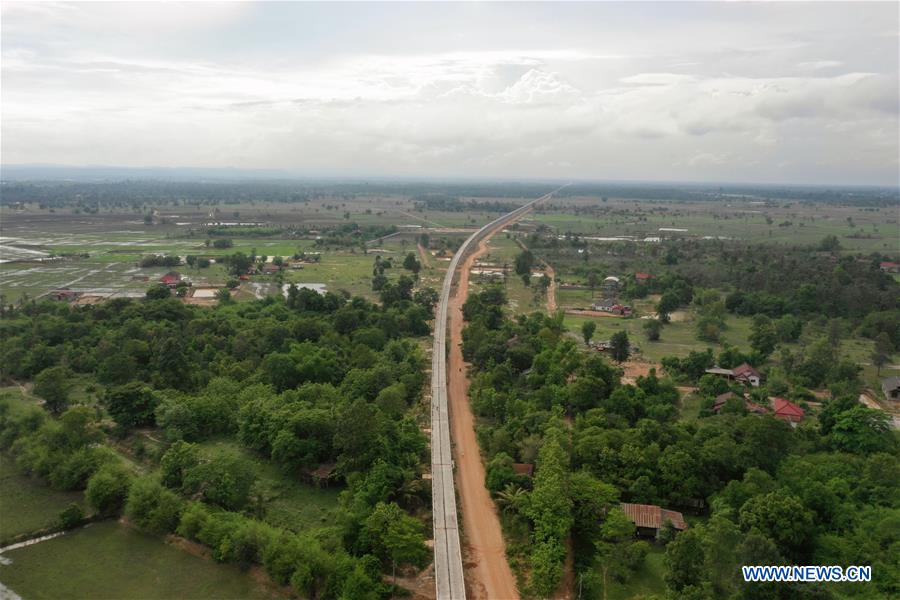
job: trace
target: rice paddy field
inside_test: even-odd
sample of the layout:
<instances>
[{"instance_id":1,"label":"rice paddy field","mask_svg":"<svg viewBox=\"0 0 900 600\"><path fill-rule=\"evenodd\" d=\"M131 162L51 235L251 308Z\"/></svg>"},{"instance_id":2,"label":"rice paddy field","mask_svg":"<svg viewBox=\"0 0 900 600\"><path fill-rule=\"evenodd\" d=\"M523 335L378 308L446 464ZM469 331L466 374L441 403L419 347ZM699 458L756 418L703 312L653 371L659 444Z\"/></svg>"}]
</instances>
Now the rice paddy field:
<instances>
[{"instance_id":1,"label":"rice paddy field","mask_svg":"<svg viewBox=\"0 0 900 600\"><path fill-rule=\"evenodd\" d=\"M460 238L498 215L475 208L469 212L446 212L420 209L411 196L373 194L326 197L295 203L246 202L215 206L166 204L108 210L89 215L76 207L47 210L29 204L14 210L6 206L0 208L0 291L8 302L41 296L49 290L67 287L108 295L139 296L169 268L140 268L141 257L154 254L219 256L239 252L270 256L290 256L297 252L322 251L322 263L286 273L285 282L325 283L331 290L342 289L374 299L369 284L373 252L400 258L415 247L416 237L425 232L434 240ZM515 228L522 233L538 229L557 235L572 233L591 238L622 238L640 241L650 238L725 238L777 244L816 243L826 235L836 235L846 250L899 252L897 213L888 208L847 206L789 201L761 201L743 197L721 202L680 202L573 196L554 199L538 207ZM361 248L329 247L315 243L319 231L349 223L365 226L398 226L401 234ZM220 250L206 245L208 224L258 224L270 227L301 227L311 233L301 238L275 235L268 237L232 236L234 247ZM512 263L519 249L512 238L499 233L491 242L489 254L482 260ZM177 268L198 285L221 285L229 278L223 268L214 264L208 269ZM518 281L508 283L508 293L514 310L536 310L535 293ZM514 204L525 198L478 198L471 200ZM436 272L446 263L434 259L429 267ZM557 274L564 281L577 281L570 273ZM55 255L54 261L39 261Z\"/></svg>"},{"instance_id":2,"label":"rice paddy field","mask_svg":"<svg viewBox=\"0 0 900 600\"><path fill-rule=\"evenodd\" d=\"M160 538L143 534L111 520L90 525L53 539L4 553L7 564L0 564L0 584L20 597L30 600L39 600L140 598L146 600L177 598L205 599L240 598L260 600L282 597L279 591L266 586L233 565L218 564L209 559L195 556L169 544Z\"/></svg>"},{"instance_id":3,"label":"rice paddy field","mask_svg":"<svg viewBox=\"0 0 900 600\"><path fill-rule=\"evenodd\" d=\"M648 237L679 238L723 238L777 244L814 244L827 235L836 235L846 250L900 252L900 242L897 237L898 221L897 209L788 201L768 202L740 199L729 202L671 202L610 198L605 202L590 197L555 199L539 207L532 216L533 220L560 235L571 233L588 237L633 239L640 242Z\"/></svg>"},{"instance_id":4,"label":"rice paddy field","mask_svg":"<svg viewBox=\"0 0 900 600\"><path fill-rule=\"evenodd\" d=\"M0 544L18 535L40 530L55 524L60 512L72 503L83 505L83 495L79 492L62 492L51 489L44 483L36 479L23 475L16 470L13 460L6 454L0 454Z\"/></svg>"},{"instance_id":5,"label":"rice paddy field","mask_svg":"<svg viewBox=\"0 0 900 600\"><path fill-rule=\"evenodd\" d=\"M137 210L87 214L75 209L43 209L30 205L18 210L0 208L0 290L7 303L40 296L54 289L64 288L110 296L142 296L148 287L171 269L163 267L141 268L141 258L150 255L198 255L213 258L240 252L262 256L291 256L298 252L320 252L321 262L285 272L285 283L324 283L330 291L342 290L374 299L370 283L372 263L376 254L401 260L407 252L415 252L418 235L425 231L439 243L464 236L469 230L494 218L496 213L429 212L417 210L413 202L406 198L373 196L348 200L337 198L292 204L274 203L248 203L219 208L180 205L147 207L144 213ZM366 226L398 226L399 235L351 248L318 243L319 230L351 223ZM198 285L223 285L229 277L224 267L215 264L202 269L182 265L174 269ZM259 224L277 229L302 228L310 233L301 237L284 234L261 236L228 235L228 228L241 224ZM225 224L222 236L231 239L234 247L223 249L212 248L207 232L211 223ZM436 259L425 266L422 276L439 279L445 263ZM251 289L241 297L258 297L258 290ZM152 223L145 222L145 214L152 214Z\"/></svg>"}]
</instances>

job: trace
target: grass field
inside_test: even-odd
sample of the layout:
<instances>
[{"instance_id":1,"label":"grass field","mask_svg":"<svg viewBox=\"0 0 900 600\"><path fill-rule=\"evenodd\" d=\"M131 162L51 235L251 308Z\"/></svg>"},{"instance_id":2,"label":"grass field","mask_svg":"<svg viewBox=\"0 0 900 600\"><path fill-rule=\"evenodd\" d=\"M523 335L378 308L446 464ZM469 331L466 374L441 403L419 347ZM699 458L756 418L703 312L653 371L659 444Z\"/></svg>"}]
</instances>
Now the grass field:
<instances>
[{"instance_id":1,"label":"grass field","mask_svg":"<svg viewBox=\"0 0 900 600\"><path fill-rule=\"evenodd\" d=\"M342 488L336 485L318 488L287 475L271 462L262 459L236 442L225 440L201 443L203 450L211 455L227 452L238 454L251 463L262 488L264 496L268 499L264 520L276 526L296 531L305 531L329 525L332 512L337 505L339 494Z\"/></svg>"},{"instance_id":2,"label":"grass field","mask_svg":"<svg viewBox=\"0 0 900 600\"><path fill-rule=\"evenodd\" d=\"M23 598L37 600L138 598L144 600L179 598L202 599L236 598L256 599L279 598L278 593L265 587L234 566L217 564L210 560L194 556L167 544L159 538L143 534L108 520L51 540L5 553L12 564L0 565L0 582Z\"/></svg>"},{"instance_id":3,"label":"grass field","mask_svg":"<svg viewBox=\"0 0 900 600\"><path fill-rule=\"evenodd\" d=\"M648 341L642 327L648 320L635 318L586 317L566 315L564 323L572 334L581 339L581 326L586 321L593 321L597 327L593 338L595 341L608 340L618 331L627 331L632 346L637 346L643 359L650 362L658 362L665 356L685 356L694 350L703 350L708 347L718 349L717 345L697 340L693 323L688 321L668 323L663 329L660 340L655 342Z\"/></svg>"},{"instance_id":4,"label":"grass field","mask_svg":"<svg viewBox=\"0 0 900 600\"><path fill-rule=\"evenodd\" d=\"M14 536L39 530L54 524L60 512L73 502L83 506L83 495L79 492L62 492L51 489L43 482L21 474L16 470L12 459L6 454L0 454L0 541L9 539Z\"/></svg>"},{"instance_id":5,"label":"grass field","mask_svg":"<svg viewBox=\"0 0 900 600\"><path fill-rule=\"evenodd\" d=\"M501 268L507 266L507 276L504 282L504 286L508 300L508 308L513 314L526 313L545 310L546 295L541 291L534 276L531 280L531 285L526 286L520 276L516 275L514 268L516 256L523 251L513 237L500 233L489 240L487 251L477 261L482 264L487 264ZM471 291L477 292L496 280L484 275L470 275ZM541 270L540 263L533 268L534 273Z\"/></svg>"},{"instance_id":6,"label":"grass field","mask_svg":"<svg viewBox=\"0 0 900 600\"><path fill-rule=\"evenodd\" d=\"M660 235L660 228L683 229L687 231L665 233L691 238L713 236L776 244L814 244L827 235L836 235L847 250L897 252L896 235L896 214L889 209L832 205L822 203L808 204L787 200L774 203L764 203L741 200L730 202L666 202L613 198L604 203L595 198L567 198L554 200L539 207L531 218L560 234L569 232L581 235L602 237L625 236L641 239Z\"/></svg>"},{"instance_id":7,"label":"grass field","mask_svg":"<svg viewBox=\"0 0 900 600\"><path fill-rule=\"evenodd\" d=\"M652 595L665 595L665 584L663 578L665 570L664 564L665 548L660 546L652 545L642 566L629 580L623 583L611 581L607 593L608 600L630 600Z\"/></svg>"}]
</instances>

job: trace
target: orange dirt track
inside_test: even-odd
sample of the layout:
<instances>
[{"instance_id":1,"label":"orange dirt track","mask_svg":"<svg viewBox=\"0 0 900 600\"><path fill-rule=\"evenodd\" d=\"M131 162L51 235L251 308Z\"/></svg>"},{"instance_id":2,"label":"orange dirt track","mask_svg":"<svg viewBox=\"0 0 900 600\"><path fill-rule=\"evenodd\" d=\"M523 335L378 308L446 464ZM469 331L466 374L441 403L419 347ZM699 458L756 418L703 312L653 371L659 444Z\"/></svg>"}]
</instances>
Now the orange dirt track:
<instances>
[{"instance_id":1,"label":"orange dirt track","mask_svg":"<svg viewBox=\"0 0 900 600\"><path fill-rule=\"evenodd\" d=\"M473 599L510 600L519 598L516 583L505 554L505 545L496 508L485 486L485 473L475 432L475 423L468 399L469 383L461 350L463 321L461 308L467 298L469 273L476 258L483 253L492 234L478 244L478 249L467 257L461 267L457 286L448 306L449 357L448 393L456 468L456 483L460 499L465 542L467 597Z\"/></svg>"}]
</instances>

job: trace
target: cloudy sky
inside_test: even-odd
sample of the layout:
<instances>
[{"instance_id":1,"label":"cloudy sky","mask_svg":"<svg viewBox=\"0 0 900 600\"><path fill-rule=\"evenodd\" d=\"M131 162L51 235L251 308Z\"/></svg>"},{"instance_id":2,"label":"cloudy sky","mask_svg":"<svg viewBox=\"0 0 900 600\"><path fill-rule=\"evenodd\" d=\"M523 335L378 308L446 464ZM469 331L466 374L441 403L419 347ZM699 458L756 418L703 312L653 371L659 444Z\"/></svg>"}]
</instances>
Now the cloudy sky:
<instances>
[{"instance_id":1,"label":"cloudy sky","mask_svg":"<svg viewBox=\"0 0 900 600\"><path fill-rule=\"evenodd\" d=\"M132 166L276 168L302 175L448 176L874 184L898 184L898 3L700 4L672 3L526 4L501 3L413 4L130 4L2 3L2 163L45 163Z\"/></svg>"}]
</instances>

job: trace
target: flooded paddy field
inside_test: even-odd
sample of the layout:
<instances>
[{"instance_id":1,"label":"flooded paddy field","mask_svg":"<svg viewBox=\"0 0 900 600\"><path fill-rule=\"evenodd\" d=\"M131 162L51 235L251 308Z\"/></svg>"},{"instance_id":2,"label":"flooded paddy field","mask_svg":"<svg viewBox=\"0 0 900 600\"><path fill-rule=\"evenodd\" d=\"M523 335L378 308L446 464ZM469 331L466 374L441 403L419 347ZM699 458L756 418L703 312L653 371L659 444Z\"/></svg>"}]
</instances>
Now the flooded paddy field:
<instances>
[{"instance_id":1,"label":"flooded paddy field","mask_svg":"<svg viewBox=\"0 0 900 600\"><path fill-rule=\"evenodd\" d=\"M184 260L189 254L213 258L240 252L262 256L291 256L299 252L321 252L321 262L282 272L282 283L324 284L329 291L345 290L374 300L378 295L371 290L371 269L375 254L401 261L406 253L418 251L415 239L419 232L429 230L423 216L407 211L411 206L382 206L378 204L358 202L351 207L327 204L307 205L238 206L234 211L212 214L217 223L263 223L269 226L313 227L320 222L323 227L349 221L343 214L334 214L337 208L347 208L353 223L404 226L402 239L387 240L372 249L323 247L316 243L316 233L305 236L229 237L234 245L228 249L215 248L209 242L210 212L180 207L163 207L154 211L153 223L146 223L141 215L130 212L88 215L62 211L51 213L35 209L11 211L4 207L0 213L0 290L6 303L41 297L54 290L68 288L77 292L107 296L140 296L167 271L175 270L192 281L195 286L222 286L231 278L224 266L213 263L209 268L193 268L183 264L174 268L140 266L142 258L152 255L175 255ZM258 276L259 283L238 296L246 299L279 294L281 289L273 277ZM423 270L422 277L437 279L439 273L429 268ZM447 221L452 224L463 220L455 213Z\"/></svg>"}]
</instances>

